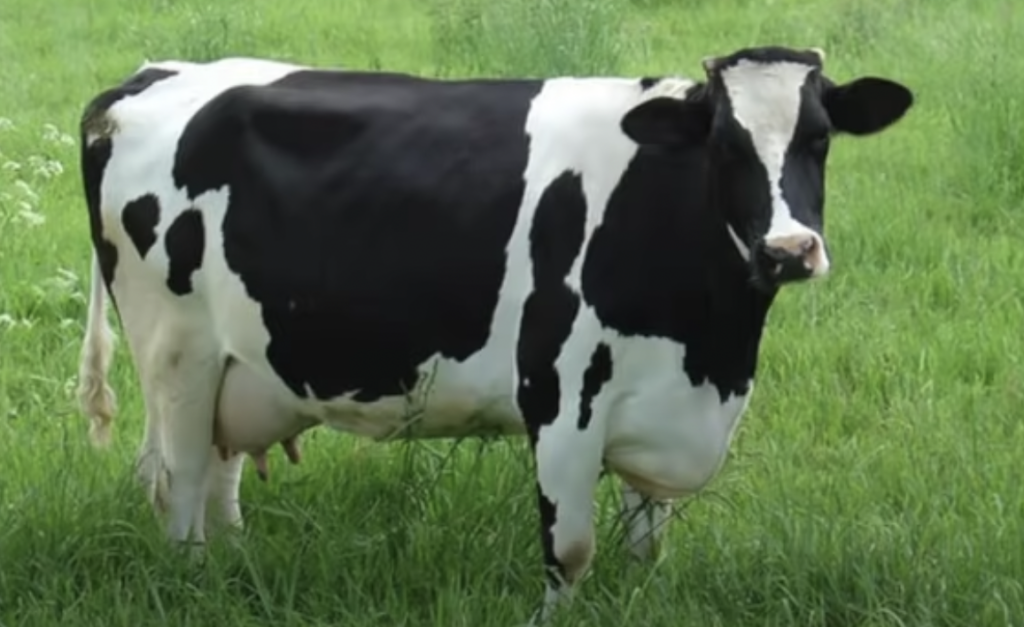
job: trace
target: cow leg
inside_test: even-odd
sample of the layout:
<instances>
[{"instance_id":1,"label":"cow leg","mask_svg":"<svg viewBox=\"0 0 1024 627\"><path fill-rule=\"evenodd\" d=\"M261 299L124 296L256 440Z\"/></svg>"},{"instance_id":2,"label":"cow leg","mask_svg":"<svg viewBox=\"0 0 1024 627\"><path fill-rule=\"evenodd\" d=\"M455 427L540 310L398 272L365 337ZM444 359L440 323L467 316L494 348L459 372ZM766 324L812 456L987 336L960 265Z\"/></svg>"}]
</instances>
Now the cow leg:
<instances>
[{"instance_id":1,"label":"cow leg","mask_svg":"<svg viewBox=\"0 0 1024 627\"><path fill-rule=\"evenodd\" d=\"M223 366L220 356L208 348L215 345L202 328L164 329L166 341L160 342L156 350L150 352L150 359L142 375L148 379L147 388L155 400L158 417L159 439L167 471L167 534L173 542L187 542L191 537L198 545L206 542L203 522L205 515L208 478L213 453L213 423L216 398Z\"/></svg>"},{"instance_id":2,"label":"cow leg","mask_svg":"<svg viewBox=\"0 0 1024 627\"><path fill-rule=\"evenodd\" d=\"M536 463L538 503L540 518L542 551L547 579L543 604L532 620L531 625L538 625L548 620L557 605L570 600L573 587L587 573L596 545L593 523L594 497L601 470L603 446L594 433L576 431L576 412L570 411L531 438Z\"/></svg>"},{"instance_id":3,"label":"cow leg","mask_svg":"<svg viewBox=\"0 0 1024 627\"><path fill-rule=\"evenodd\" d=\"M626 539L629 551L636 559L644 561L656 561L661 553L662 542L671 514L672 501L659 501L643 496L624 481L621 484L622 505L621 510L622 519L626 527Z\"/></svg>"},{"instance_id":4,"label":"cow leg","mask_svg":"<svg viewBox=\"0 0 1024 627\"><path fill-rule=\"evenodd\" d=\"M148 389L147 380L143 377L142 386L146 409L143 438L138 451L136 461L136 477L141 484L149 502L157 514L167 513L167 492L166 469L164 455L160 438L159 417L153 392Z\"/></svg>"},{"instance_id":5,"label":"cow leg","mask_svg":"<svg viewBox=\"0 0 1024 627\"><path fill-rule=\"evenodd\" d=\"M220 524L240 528L244 525L238 497L244 458L238 455L225 461L221 459L215 448L211 448L211 460L206 479L207 515L204 524L208 532ZM161 431L154 394L145 392L146 416L143 438L136 459L136 474L154 510L159 516L168 512L168 476L165 456L160 435Z\"/></svg>"},{"instance_id":6,"label":"cow leg","mask_svg":"<svg viewBox=\"0 0 1024 627\"><path fill-rule=\"evenodd\" d=\"M222 459L215 446L211 451L211 457L207 480L208 509L205 524L208 533L221 526L238 529L243 528L243 519L239 501L239 490L245 457L241 455L233 455L226 460Z\"/></svg>"}]
</instances>

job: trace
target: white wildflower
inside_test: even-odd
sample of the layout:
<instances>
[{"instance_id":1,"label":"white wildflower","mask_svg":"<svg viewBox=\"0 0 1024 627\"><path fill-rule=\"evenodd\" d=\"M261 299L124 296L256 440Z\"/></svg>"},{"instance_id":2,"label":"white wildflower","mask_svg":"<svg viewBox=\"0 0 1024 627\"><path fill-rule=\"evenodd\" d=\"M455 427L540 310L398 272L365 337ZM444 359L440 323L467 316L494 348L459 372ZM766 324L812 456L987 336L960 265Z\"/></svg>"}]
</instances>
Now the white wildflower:
<instances>
[{"instance_id":1,"label":"white wildflower","mask_svg":"<svg viewBox=\"0 0 1024 627\"><path fill-rule=\"evenodd\" d=\"M20 221L31 227L36 227L40 226L46 222L45 216L24 203L22 203L23 208L18 212L17 217Z\"/></svg>"},{"instance_id":2,"label":"white wildflower","mask_svg":"<svg viewBox=\"0 0 1024 627\"><path fill-rule=\"evenodd\" d=\"M34 322L30 319L26 318L16 318L8 313L2 313L0 316L0 328L12 329L19 326L26 328L31 328L34 326Z\"/></svg>"},{"instance_id":3,"label":"white wildflower","mask_svg":"<svg viewBox=\"0 0 1024 627\"><path fill-rule=\"evenodd\" d=\"M83 292L79 288L79 277L73 272L63 268L58 268L56 275L43 280L38 285L33 288L36 293L40 298L67 297L84 302L85 300Z\"/></svg>"},{"instance_id":4,"label":"white wildflower","mask_svg":"<svg viewBox=\"0 0 1024 627\"><path fill-rule=\"evenodd\" d=\"M0 131L13 130L15 127L12 121L8 118L0 117Z\"/></svg>"},{"instance_id":5,"label":"white wildflower","mask_svg":"<svg viewBox=\"0 0 1024 627\"><path fill-rule=\"evenodd\" d=\"M42 136L44 140L56 143L59 139L61 132L56 126L50 123L45 123L42 128Z\"/></svg>"},{"instance_id":6,"label":"white wildflower","mask_svg":"<svg viewBox=\"0 0 1024 627\"><path fill-rule=\"evenodd\" d=\"M79 276L74 271L64 268L58 268L57 273L59 279L69 284L73 285L77 285L79 282Z\"/></svg>"},{"instance_id":7,"label":"white wildflower","mask_svg":"<svg viewBox=\"0 0 1024 627\"><path fill-rule=\"evenodd\" d=\"M20 178L13 183L14 188L20 191L23 196L28 199L29 202L33 204L38 203L39 197L29 184Z\"/></svg>"},{"instance_id":8,"label":"white wildflower","mask_svg":"<svg viewBox=\"0 0 1024 627\"><path fill-rule=\"evenodd\" d=\"M37 155L33 155L28 158L28 163L35 175L48 179L62 174L64 170L63 165L58 161Z\"/></svg>"},{"instance_id":9,"label":"white wildflower","mask_svg":"<svg viewBox=\"0 0 1024 627\"><path fill-rule=\"evenodd\" d=\"M43 130L42 135L44 140L52 143L64 145L74 145L74 139L68 134L61 131L53 124L48 123L43 125Z\"/></svg>"}]
</instances>

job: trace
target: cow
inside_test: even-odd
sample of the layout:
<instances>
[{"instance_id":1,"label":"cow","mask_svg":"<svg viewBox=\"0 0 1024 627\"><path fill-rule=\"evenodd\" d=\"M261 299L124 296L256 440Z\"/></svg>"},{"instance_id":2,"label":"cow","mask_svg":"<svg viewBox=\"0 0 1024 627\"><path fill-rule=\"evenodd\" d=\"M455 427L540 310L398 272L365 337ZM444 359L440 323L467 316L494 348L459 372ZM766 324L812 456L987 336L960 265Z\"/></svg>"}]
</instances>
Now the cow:
<instances>
[{"instance_id":1,"label":"cow","mask_svg":"<svg viewBox=\"0 0 1024 627\"><path fill-rule=\"evenodd\" d=\"M207 499L229 524L242 524L237 495L242 452L258 458L279 442L291 451L299 433L320 425L372 439L526 435L534 466L546 589L533 623L544 622L588 569L595 550L592 499L604 473L619 476L630 553L641 559L655 558L672 501L699 492L719 471L752 394L765 318L781 287L826 277L832 265L823 232L825 167L832 137L873 135L900 120L913 104L913 92L899 82L870 75L839 84L823 74L824 52L765 45L702 60L704 76L434 79L395 72L346 70L251 58L227 58L201 64L149 63L87 103L80 122L82 175L93 248L91 294L80 366L79 401L98 445L108 441L115 398L106 380L113 337L104 312L109 295L137 368L147 415L139 471L155 505L165 510L170 541L204 543Z\"/></svg>"}]
</instances>

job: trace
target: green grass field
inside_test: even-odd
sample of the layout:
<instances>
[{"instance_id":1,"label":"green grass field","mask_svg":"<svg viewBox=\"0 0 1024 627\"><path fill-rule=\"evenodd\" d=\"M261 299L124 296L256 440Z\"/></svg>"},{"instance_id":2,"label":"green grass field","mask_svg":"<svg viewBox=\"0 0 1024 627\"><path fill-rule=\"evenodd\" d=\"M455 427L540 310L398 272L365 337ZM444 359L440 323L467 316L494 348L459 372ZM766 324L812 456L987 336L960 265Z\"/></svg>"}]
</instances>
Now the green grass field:
<instances>
[{"instance_id":1,"label":"green grass field","mask_svg":"<svg viewBox=\"0 0 1024 627\"><path fill-rule=\"evenodd\" d=\"M111 379L122 401L111 450L92 451L72 394L84 319L90 245L78 171L75 126L88 98L150 59L259 55L297 61L442 75L700 74L700 58L759 43L824 47L828 74L838 82L869 73L894 78L914 89L918 103L898 126L876 138L838 140L831 151L826 221L835 270L826 282L784 291L772 312L763 347L759 386L725 468L706 493L682 505L670 533L669 558L652 572L629 564L619 544L615 483L602 485L597 562L571 608L558 615L554 625L855 627L1024 625L1024 136L1024 8L1015 0L353 0L343 2L236 0L202 4L197 0L95 0L64 4L6 0L0 4L0 626L398 626L491 627L523 623L540 597L542 584L533 481L523 441L379 446L323 430L308 436L303 464L291 467L275 449L270 484L261 484L248 464L241 492L249 530L240 551L216 543L205 566L190 566L166 548L160 529L130 471L142 428L142 401L123 340Z\"/></svg>"}]
</instances>

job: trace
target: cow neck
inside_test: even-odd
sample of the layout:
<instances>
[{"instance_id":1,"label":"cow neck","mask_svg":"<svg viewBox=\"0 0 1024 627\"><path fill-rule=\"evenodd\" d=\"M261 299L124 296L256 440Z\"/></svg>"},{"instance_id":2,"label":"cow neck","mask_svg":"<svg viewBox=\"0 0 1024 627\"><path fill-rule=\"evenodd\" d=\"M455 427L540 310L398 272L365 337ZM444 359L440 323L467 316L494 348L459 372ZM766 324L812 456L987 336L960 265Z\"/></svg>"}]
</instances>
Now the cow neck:
<instances>
[{"instance_id":1,"label":"cow neck","mask_svg":"<svg viewBox=\"0 0 1024 627\"><path fill-rule=\"evenodd\" d=\"M778 290L764 291L753 284L750 265L741 255L739 249L729 234L724 211L716 202L710 186L710 168L707 148L701 147L701 169L700 184L702 188L701 196L705 200L694 213L702 241L707 243L702 254L707 261L702 267L702 290L708 299L710 316L749 328L754 334L753 341L759 341L761 330ZM698 263L694 258L688 263Z\"/></svg>"},{"instance_id":2,"label":"cow neck","mask_svg":"<svg viewBox=\"0 0 1024 627\"><path fill-rule=\"evenodd\" d=\"M601 225L592 237L583 278L584 295L605 325L625 335L670 338L691 347L698 343L710 351L720 351L722 360L747 365L759 346L761 329L774 296L759 291L751 284L751 273L728 234L721 212L709 204L705 154L702 147L668 151L643 147L636 153L610 200Z\"/></svg>"}]
</instances>

